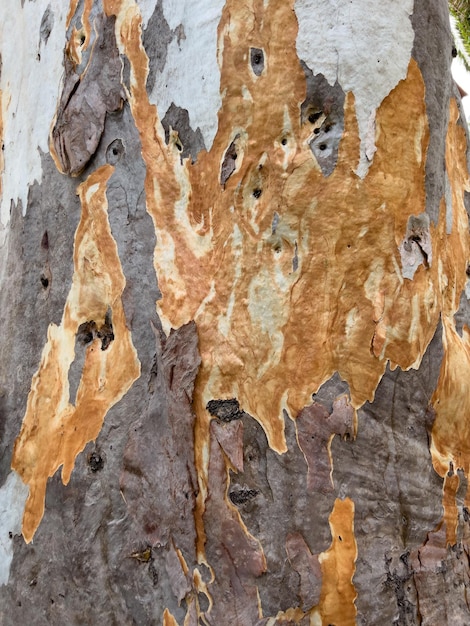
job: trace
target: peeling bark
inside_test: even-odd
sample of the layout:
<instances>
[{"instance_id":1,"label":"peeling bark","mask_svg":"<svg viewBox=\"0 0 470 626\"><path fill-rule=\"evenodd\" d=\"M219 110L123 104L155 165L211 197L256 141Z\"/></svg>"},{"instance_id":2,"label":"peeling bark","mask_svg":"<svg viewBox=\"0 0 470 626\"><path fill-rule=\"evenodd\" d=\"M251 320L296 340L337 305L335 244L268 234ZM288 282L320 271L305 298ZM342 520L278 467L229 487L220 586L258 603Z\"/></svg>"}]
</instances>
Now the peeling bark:
<instances>
[{"instance_id":1,"label":"peeling bark","mask_svg":"<svg viewBox=\"0 0 470 626\"><path fill-rule=\"evenodd\" d=\"M451 38L445 1L400 0L380 11L372 0L362 0L345 9L334 2L215 0L204 8L185 1L71 0L67 9L58 1L35 0L13 10L34 29L34 43L23 42L15 71L8 10L0 8L1 49L0 82L0 193L0 304L2 315L0 378L0 621L4 624L162 624L166 626L410 624L463 624L470 622L469 587L470 319L467 133L459 96L450 76ZM36 119L22 83L44 104ZM36 82L51 75L44 95Z\"/></svg>"}]
</instances>

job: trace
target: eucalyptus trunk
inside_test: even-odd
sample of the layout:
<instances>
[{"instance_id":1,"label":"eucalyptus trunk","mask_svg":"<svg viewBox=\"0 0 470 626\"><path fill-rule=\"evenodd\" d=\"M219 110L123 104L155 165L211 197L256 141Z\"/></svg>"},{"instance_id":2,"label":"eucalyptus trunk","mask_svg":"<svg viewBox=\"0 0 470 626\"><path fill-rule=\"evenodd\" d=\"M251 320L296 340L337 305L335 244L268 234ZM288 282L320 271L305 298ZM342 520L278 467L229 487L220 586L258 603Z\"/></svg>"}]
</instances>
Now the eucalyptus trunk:
<instances>
[{"instance_id":1,"label":"eucalyptus trunk","mask_svg":"<svg viewBox=\"0 0 470 626\"><path fill-rule=\"evenodd\" d=\"M470 315L467 132L459 92L450 73L454 44L445 0L70 0L2 0L0 7L1 74L0 377L0 624L217 626L469 624L470 456Z\"/></svg>"}]
</instances>

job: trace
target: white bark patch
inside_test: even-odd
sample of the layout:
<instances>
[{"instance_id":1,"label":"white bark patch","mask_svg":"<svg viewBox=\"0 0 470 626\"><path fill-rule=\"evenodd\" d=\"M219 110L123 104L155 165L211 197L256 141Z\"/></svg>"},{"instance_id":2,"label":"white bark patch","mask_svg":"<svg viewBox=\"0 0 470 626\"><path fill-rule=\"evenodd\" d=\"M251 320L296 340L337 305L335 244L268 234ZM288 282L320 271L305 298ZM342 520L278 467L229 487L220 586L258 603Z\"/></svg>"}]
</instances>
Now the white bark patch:
<instances>
[{"instance_id":1,"label":"white bark patch","mask_svg":"<svg viewBox=\"0 0 470 626\"><path fill-rule=\"evenodd\" d=\"M295 10L299 24L297 51L299 58L305 62L314 74L322 73L332 86L337 79L344 91L352 91L355 97L355 104L361 142L361 156L357 172L362 178L366 175L370 162L367 157L374 154L367 137L371 122L379 105L401 79L406 77L414 39L410 16L413 11L413 0L361 0L361 2L340 0L296 0Z\"/></svg>"},{"instance_id":2,"label":"white bark patch","mask_svg":"<svg viewBox=\"0 0 470 626\"><path fill-rule=\"evenodd\" d=\"M200 4L190 0L163 0L163 12L170 28L180 34L173 38L168 47L165 67L162 72L157 74L154 87L150 99L151 103L156 105L161 120L172 103L188 111L191 126L194 131L199 127L202 133L206 149L210 150L218 127L218 111L221 106L220 85L220 69L217 62L217 30L226 0L207 0L202 11Z\"/></svg>"},{"instance_id":3,"label":"white bark patch","mask_svg":"<svg viewBox=\"0 0 470 626\"><path fill-rule=\"evenodd\" d=\"M139 11L142 18L142 27L143 29L147 28L148 21L149 21L158 3L158 0L137 0L137 4L139 7Z\"/></svg>"},{"instance_id":4,"label":"white bark patch","mask_svg":"<svg viewBox=\"0 0 470 626\"><path fill-rule=\"evenodd\" d=\"M40 150L47 154L49 133L60 92L60 84L63 71L63 55L65 44L65 22L69 4L61 0L37 0L33 2L25 2L22 9L18 0L1 0L0 5L0 33L2 64L0 87L2 91L2 108L4 131L4 171L2 175L3 192L0 210L0 229L9 222L11 201L17 202L21 200L24 214L26 210L29 186L36 180L40 183L42 175ZM43 26L41 37L41 24L47 9L50 15Z\"/></svg>"},{"instance_id":5,"label":"white bark patch","mask_svg":"<svg viewBox=\"0 0 470 626\"><path fill-rule=\"evenodd\" d=\"M22 481L18 474L13 471L8 475L6 481L0 489L0 585L6 585L9 579L10 567L13 557L13 535L21 533L21 525L26 499L28 495L29 489Z\"/></svg>"}]
</instances>

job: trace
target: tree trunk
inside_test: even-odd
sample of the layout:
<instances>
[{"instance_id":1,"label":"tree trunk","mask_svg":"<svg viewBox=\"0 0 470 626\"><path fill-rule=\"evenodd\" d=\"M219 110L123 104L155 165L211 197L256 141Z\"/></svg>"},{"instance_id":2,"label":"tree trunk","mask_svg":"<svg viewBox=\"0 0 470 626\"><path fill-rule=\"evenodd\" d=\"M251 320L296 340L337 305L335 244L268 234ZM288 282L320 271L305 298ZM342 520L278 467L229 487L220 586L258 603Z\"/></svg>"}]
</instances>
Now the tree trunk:
<instances>
[{"instance_id":1,"label":"tree trunk","mask_svg":"<svg viewBox=\"0 0 470 626\"><path fill-rule=\"evenodd\" d=\"M422 0L205 0L71 0L67 9L61 0L8 0L0 5L2 184L0 235L1 334L0 389L0 624L139 624L235 626L389 624L469 624L470 496L466 495L470 458L470 313L467 139L459 93L450 73L453 45L446 2Z\"/></svg>"}]
</instances>

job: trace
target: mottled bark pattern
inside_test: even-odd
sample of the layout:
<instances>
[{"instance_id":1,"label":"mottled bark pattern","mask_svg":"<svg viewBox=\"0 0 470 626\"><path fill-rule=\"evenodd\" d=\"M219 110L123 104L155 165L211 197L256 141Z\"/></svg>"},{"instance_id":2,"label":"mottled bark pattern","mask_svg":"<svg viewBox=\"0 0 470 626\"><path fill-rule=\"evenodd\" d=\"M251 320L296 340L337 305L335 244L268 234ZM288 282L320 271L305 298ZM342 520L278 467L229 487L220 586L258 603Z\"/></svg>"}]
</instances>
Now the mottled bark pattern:
<instances>
[{"instance_id":1,"label":"mottled bark pattern","mask_svg":"<svg viewBox=\"0 0 470 626\"><path fill-rule=\"evenodd\" d=\"M320 72L314 62L338 25L319 26L326 7L306 0L214 0L204 9L187 1L71 0L67 17L58 3L41 1L37 64L45 58L59 23L64 37L62 90L47 121L50 153L41 152L42 179L30 183L26 206L12 197L0 267L2 327L0 377L0 624L69 625L86 623L179 626L445 625L470 623L470 497L466 492L470 463L470 350L468 269L470 252L465 196L468 189L467 136L450 70L452 44L445 1L403 0L389 4L390 31L382 34L392 51L397 28L414 28L414 45L401 53L402 75L364 122L364 92L375 102L362 66L348 67L343 48ZM361 19L372 4L365 0L351 5L348 28L362 36L360 53L392 74L388 60L367 44L372 36ZM14 117L8 106L10 84L2 78L0 132L2 139ZM311 29L312 54L305 50L305 15L319 14L318 30ZM0 152L0 167L8 176L13 171ZM188 86L201 71L200 91Z\"/></svg>"}]
</instances>

